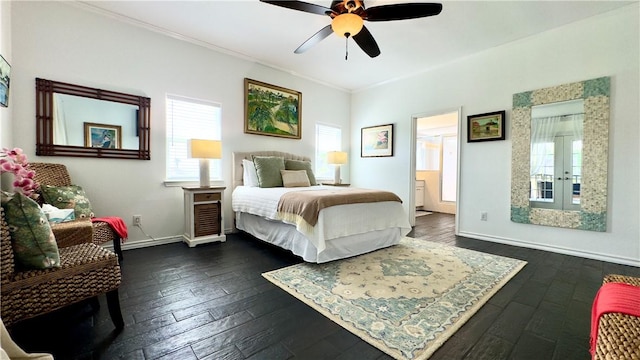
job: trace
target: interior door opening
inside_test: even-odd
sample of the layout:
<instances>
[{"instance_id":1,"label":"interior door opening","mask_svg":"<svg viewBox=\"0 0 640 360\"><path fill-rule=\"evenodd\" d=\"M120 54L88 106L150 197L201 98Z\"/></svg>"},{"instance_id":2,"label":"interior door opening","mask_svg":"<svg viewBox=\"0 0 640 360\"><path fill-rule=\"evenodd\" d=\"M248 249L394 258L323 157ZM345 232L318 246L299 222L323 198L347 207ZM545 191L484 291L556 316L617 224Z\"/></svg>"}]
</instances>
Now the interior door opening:
<instances>
[{"instance_id":1,"label":"interior door opening","mask_svg":"<svg viewBox=\"0 0 640 360\"><path fill-rule=\"evenodd\" d=\"M459 110L435 115L418 116L414 117L416 133L415 144L415 180L416 184L415 199L416 216L420 216L435 212L446 213L456 215L457 208L459 156L458 152L459 144L458 134L459 122Z\"/></svg>"}]
</instances>

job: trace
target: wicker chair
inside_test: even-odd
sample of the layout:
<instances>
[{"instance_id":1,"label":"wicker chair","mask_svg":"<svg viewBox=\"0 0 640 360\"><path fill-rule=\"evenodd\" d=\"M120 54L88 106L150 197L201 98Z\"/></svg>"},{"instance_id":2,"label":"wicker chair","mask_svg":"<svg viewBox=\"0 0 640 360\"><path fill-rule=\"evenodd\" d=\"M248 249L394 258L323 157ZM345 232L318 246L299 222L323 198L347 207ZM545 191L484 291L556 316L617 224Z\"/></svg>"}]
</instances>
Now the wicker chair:
<instances>
[{"instance_id":1,"label":"wicker chair","mask_svg":"<svg viewBox=\"0 0 640 360\"><path fill-rule=\"evenodd\" d=\"M4 208L0 208L1 215L0 274L0 316L5 325L9 327L16 322L44 314L83 300L92 299L92 307L96 307L98 295L106 294L109 313L117 330L123 329L124 323L120 308L118 289L121 283L121 272L117 256L111 251L91 242L92 236L92 227L90 222L83 222L83 226L71 226L54 231L59 250L61 267L42 270L19 270L15 265L10 233L5 218Z\"/></svg>"},{"instance_id":2,"label":"wicker chair","mask_svg":"<svg viewBox=\"0 0 640 360\"><path fill-rule=\"evenodd\" d=\"M628 359L640 359L640 317L633 316L620 313L605 313L600 318L598 324L598 334L595 352L593 360ZM617 282L625 283L640 287L640 278L620 275L606 275L602 283Z\"/></svg>"},{"instance_id":3,"label":"wicker chair","mask_svg":"<svg viewBox=\"0 0 640 360\"><path fill-rule=\"evenodd\" d=\"M65 165L52 163L30 163L29 168L35 172L35 180L42 185L57 186L67 186L72 185L70 176ZM100 245L112 241L115 253L117 254L121 262L123 258L121 247L121 239L106 222L97 222L93 224L93 243ZM52 227L57 227L62 224L56 224ZM40 199L44 199L41 194Z\"/></svg>"}]
</instances>

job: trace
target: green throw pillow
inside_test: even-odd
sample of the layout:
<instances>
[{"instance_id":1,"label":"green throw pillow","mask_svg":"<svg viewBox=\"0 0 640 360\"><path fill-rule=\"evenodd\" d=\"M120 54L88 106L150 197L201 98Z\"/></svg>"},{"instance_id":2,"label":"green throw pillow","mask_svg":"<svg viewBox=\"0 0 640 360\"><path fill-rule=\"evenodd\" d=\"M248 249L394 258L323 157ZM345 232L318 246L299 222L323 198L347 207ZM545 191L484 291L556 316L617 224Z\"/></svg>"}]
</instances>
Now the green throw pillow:
<instances>
[{"instance_id":1,"label":"green throw pillow","mask_svg":"<svg viewBox=\"0 0 640 360\"><path fill-rule=\"evenodd\" d=\"M317 184L311 165L310 161L289 160L285 160L285 170L305 170L309 179L310 185L313 186L317 185Z\"/></svg>"},{"instance_id":2,"label":"green throw pillow","mask_svg":"<svg viewBox=\"0 0 640 360\"><path fill-rule=\"evenodd\" d=\"M54 186L42 185L41 189L45 202L60 209L74 209L75 219L91 218L94 217L90 202L81 186L74 185L55 187Z\"/></svg>"},{"instance_id":3,"label":"green throw pillow","mask_svg":"<svg viewBox=\"0 0 640 360\"><path fill-rule=\"evenodd\" d=\"M282 187L283 185L282 177L280 171L285 169L284 159L282 157L266 156L253 156L253 160L257 173L259 185L261 188L278 187Z\"/></svg>"},{"instance_id":4,"label":"green throw pillow","mask_svg":"<svg viewBox=\"0 0 640 360\"><path fill-rule=\"evenodd\" d=\"M53 233L46 216L42 210L36 202L20 193L10 194L2 191L2 205L5 211L5 219L9 227L15 259L18 267L36 269L43 269L60 267L60 259L57 244Z\"/></svg>"}]
</instances>

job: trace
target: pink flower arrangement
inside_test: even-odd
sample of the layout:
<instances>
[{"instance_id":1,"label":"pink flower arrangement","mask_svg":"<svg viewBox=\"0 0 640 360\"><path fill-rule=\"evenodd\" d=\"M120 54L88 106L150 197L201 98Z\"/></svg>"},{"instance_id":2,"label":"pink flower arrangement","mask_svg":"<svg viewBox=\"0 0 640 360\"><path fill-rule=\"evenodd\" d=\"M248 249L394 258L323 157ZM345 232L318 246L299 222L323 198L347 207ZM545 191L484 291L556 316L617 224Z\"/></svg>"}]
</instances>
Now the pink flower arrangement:
<instances>
[{"instance_id":1,"label":"pink flower arrangement","mask_svg":"<svg viewBox=\"0 0 640 360\"><path fill-rule=\"evenodd\" d=\"M0 173L12 173L14 176L13 186L14 190L34 199L38 196L35 192L40 185L34 180L35 172L27 168L29 166L27 157L20 148L9 149L4 147L0 153Z\"/></svg>"}]
</instances>

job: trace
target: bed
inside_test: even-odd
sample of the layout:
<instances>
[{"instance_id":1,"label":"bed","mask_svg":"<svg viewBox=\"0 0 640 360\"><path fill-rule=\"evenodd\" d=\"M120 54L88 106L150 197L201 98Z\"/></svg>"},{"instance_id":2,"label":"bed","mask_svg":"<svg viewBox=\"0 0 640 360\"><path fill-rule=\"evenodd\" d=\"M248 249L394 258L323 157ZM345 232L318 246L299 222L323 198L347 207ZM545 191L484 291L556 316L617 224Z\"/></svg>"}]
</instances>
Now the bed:
<instances>
[{"instance_id":1,"label":"bed","mask_svg":"<svg viewBox=\"0 0 640 360\"><path fill-rule=\"evenodd\" d=\"M283 158L288 163L305 163L310 167L310 158L280 151L257 151L255 152L233 152L233 181L232 206L235 216L234 227L259 239L290 251L308 262L321 263L354 256L397 244L411 229L408 217L399 198L395 194L387 192L322 185L289 187L277 186L266 188L256 186L253 179L248 179L249 184L244 183L248 176L242 163L254 166L252 162L254 156ZM365 202L338 204L320 209L316 214L314 221L307 221L300 216L292 216L280 207L280 198L284 196L302 197L311 195L320 190L346 196L348 192L368 193L377 193L371 196L384 196L373 202ZM397 201L384 197L396 197ZM313 174L309 173L309 179L313 179Z\"/></svg>"}]
</instances>

